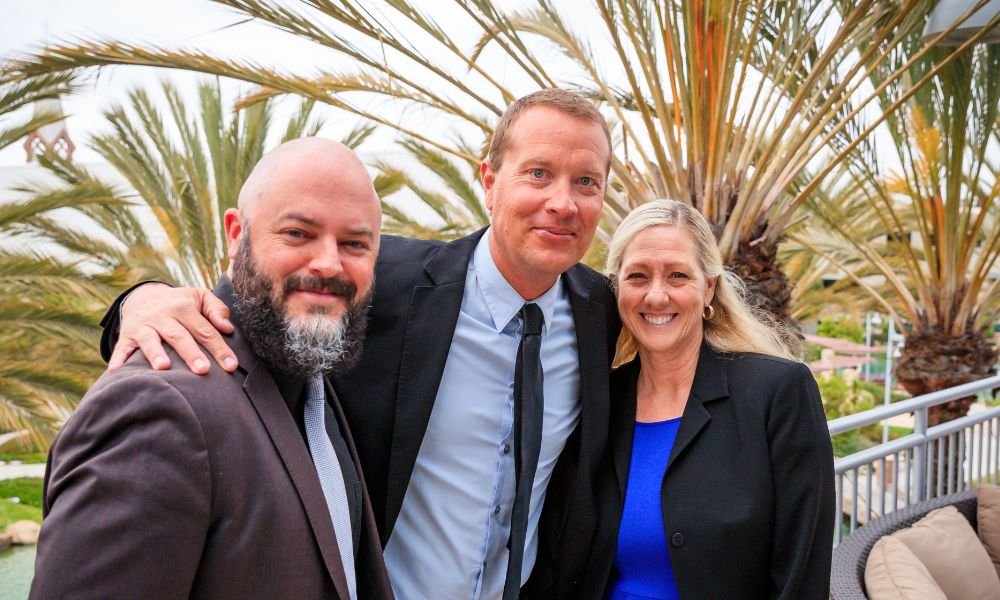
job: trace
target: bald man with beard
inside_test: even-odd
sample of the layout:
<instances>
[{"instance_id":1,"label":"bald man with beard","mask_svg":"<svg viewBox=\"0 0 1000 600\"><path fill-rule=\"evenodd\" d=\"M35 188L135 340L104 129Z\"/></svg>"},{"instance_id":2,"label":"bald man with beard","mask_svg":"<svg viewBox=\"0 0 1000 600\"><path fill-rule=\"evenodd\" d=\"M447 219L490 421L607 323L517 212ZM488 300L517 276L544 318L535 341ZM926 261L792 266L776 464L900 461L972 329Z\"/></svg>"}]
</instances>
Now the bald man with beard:
<instances>
[{"instance_id":1,"label":"bald man with beard","mask_svg":"<svg viewBox=\"0 0 1000 600\"><path fill-rule=\"evenodd\" d=\"M122 368L102 376L81 402L51 448L45 482L45 517L39 543L31 598L337 598L343 600L392 598L382 552L354 444L327 374L348 369L360 353L382 220L379 202L365 168L346 146L310 137L284 144L261 159L241 191L238 208L225 211L224 222L231 266L213 291L230 309L236 330L225 340L240 362L233 374L214 366L207 376L194 375L177 360L178 369L156 371L138 353Z\"/></svg>"}]
</instances>

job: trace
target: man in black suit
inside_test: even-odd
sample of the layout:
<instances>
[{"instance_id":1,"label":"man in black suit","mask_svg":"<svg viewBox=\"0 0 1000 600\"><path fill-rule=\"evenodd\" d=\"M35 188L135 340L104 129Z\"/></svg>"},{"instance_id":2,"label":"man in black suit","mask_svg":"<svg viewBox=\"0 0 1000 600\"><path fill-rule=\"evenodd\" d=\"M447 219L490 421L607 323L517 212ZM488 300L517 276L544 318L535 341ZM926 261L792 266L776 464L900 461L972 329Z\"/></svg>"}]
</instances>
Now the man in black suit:
<instances>
[{"instance_id":1,"label":"man in black suit","mask_svg":"<svg viewBox=\"0 0 1000 600\"><path fill-rule=\"evenodd\" d=\"M229 308L238 327L224 341L240 362L234 373L213 367L203 378L185 369L155 370L138 354L120 369L104 374L86 395L57 438L50 453L45 482L45 516L38 547L31 598L339 598L392 598L375 522L351 435L335 394L321 372L348 368L360 349L379 241L380 207L367 171L349 149L332 141L311 138L283 144L260 161L241 190L238 209L229 209L224 216L231 266L216 286L215 296Z\"/></svg>"},{"instance_id":2,"label":"man in black suit","mask_svg":"<svg viewBox=\"0 0 1000 600\"><path fill-rule=\"evenodd\" d=\"M375 293L363 356L355 370L335 378L334 384L356 436L394 591L402 598L511 598L539 563L523 595L571 595L583 567L582 552L591 539L593 518L573 518L592 511L592 478L607 437L609 366L619 327L613 294L603 276L578 263L591 243L600 216L610 165L610 137L605 120L592 104L579 95L560 90L544 90L512 103L497 126L481 175L492 223L489 228L447 244L384 236L376 271ZM223 364L233 356L218 344L210 324L225 330L224 311L202 292L147 286L134 292L141 297L123 307L122 338L111 357L112 368L138 347L158 366L169 364L159 341L166 338L195 372L209 367L195 339ZM530 514L522 564L510 574L507 568L515 471L511 447L515 356L523 325L517 311L525 304L538 304L543 314L540 359L544 374L545 411L540 454L530 497ZM106 332L114 333L118 308L113 306ZM112 337L101 348L108 357Z\"/></svg>"}]
</instances>

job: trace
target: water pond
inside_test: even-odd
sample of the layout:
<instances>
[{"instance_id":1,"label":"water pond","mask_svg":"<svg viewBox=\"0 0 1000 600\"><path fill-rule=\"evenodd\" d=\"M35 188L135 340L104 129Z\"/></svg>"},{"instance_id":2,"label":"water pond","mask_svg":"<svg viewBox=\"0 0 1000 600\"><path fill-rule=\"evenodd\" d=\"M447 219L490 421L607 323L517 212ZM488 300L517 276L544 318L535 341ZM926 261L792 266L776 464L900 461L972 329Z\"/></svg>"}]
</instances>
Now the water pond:
<instances>
[{"instance_id":1,"label":"water pond","mask_svg":"<svg viewBox=\"0 0 1000 600\"><path fill-rule=\"evenodd\" d=\"M18 546L8 551L0 552L0 600L23 600L27 598L34 571L34 564L36 552L36 546Z\"/></svg>"}]
</instances>

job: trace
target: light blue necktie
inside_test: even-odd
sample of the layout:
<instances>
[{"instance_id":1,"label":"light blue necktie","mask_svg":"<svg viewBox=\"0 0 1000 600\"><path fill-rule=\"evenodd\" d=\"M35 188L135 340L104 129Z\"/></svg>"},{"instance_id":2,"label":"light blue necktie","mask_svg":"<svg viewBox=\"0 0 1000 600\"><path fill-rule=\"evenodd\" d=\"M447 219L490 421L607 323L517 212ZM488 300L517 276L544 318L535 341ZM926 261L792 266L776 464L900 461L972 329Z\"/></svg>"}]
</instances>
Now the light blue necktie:
<instances>
[{"instance_id":1,"label":"light blue necktie","mask_svg":"<svg viewBox=\"0 0 1000 600\"><path fill-rule=\"evenodd\" d=\"M304 416L307 441L332 520L335 534L347 581L351 600L357 600L355 568L353 550L353 537L350 511L344 479L338 458L327 433L325 422L325 390L323 376L317 373L309 379Z\"/></svg>"}]
</instances>

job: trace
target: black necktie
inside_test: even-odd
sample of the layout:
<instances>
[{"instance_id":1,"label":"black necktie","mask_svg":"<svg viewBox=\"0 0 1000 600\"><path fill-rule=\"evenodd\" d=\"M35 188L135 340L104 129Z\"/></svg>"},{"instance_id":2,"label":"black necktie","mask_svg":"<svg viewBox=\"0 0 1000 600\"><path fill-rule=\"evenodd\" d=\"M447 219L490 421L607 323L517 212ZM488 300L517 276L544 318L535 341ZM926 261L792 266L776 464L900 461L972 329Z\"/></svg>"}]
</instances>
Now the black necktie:
<instances>
[{"instance_id":1,"label":"black necktie","mask_svg":"<svg viewBox=\"0 0 1000 600\"><path fill-rule=\"evenodd\" d=\"M530 503L534 477L540 453L544 409L543 394L543 375L540 357L541 335L543 315L537 304L530 303L523 306L520 312L522 321L522 336L516 360L514 388L515 392L514 441L517 451L515 457L516 490L512 513L509 543L509 559L503 596L503 600L513 600L518 599L521 585L521 570L525 547Z\"/></svg>"}]
</instances>

